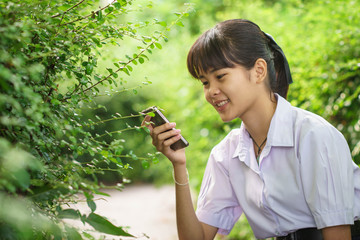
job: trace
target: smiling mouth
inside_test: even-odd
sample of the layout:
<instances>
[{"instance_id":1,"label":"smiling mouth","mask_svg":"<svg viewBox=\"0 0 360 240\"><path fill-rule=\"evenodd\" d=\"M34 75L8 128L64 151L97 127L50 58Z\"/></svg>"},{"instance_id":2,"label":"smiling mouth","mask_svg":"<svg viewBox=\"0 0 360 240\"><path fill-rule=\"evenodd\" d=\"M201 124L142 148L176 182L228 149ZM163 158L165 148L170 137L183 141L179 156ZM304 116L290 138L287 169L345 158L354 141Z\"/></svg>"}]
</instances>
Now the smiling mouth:
<instances>
[{"instance_id":1,"label":"smiling mouth","mask_svg":"<svg viewBox=\"0 0 360 240\"><path fill-rule=\"evenodd\" d=\"M214 105L218 107L222 107L223 106L229 102L231 101L228 99L226 100L224 100L214 104Z\"/></svg>"}]
</instances>

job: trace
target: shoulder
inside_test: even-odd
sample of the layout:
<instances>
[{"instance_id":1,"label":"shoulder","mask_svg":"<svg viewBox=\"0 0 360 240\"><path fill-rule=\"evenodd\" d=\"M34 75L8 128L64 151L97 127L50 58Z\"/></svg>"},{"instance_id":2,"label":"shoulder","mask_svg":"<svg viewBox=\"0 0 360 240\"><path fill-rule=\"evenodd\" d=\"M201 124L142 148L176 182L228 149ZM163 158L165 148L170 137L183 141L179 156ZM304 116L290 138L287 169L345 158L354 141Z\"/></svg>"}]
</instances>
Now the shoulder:
<instances>
[{"instance_id":1,"label":"shoulder","mask_svg":"<svg viewBox=\"0 0 360 240\"><path fill-rule=\"evenodd\" d=\"M226 136L226 137L221 140L218 144L214 146L211 152L211 156L210 157L217 162L223 162L231 158L239 145L242 138L243 130L242 128L238 128L231 130Z\"/></svg>"},{"instance_id":2,"label":"shoulder","mask_svg":"<svg viewBox=\"0 0 360 240\"><path fill-rule=\"evenodd\" d=\"M294 122L296 130L302 133L303 136L308 135L313 136L311 135L319 136L317 135L323 136L327 136L330 134L334 134L338 136L342 136L342 135L339 130L335 128L335 127L322 117L309 111L305 110L295 107L293 107L294 116L295 122Z\"/></svg>"},{"instance_id":3,"label":"shoulder","mask_svg":"<svg viewBox=\"0 0 360 240\"><path fill-rule=\"evenodd\" d=\"M237 128L232 130L213 148L213 151L219 151L228 150L232 149L233 146L237 146L242 136L242 130L241 128Z\"/></svg>"},{"instance_id":4,"label":"shoulder","mask_svg":"<svg viewBox=\"0 0 360 240\"><path fill-rule=\"evenodd\" d=\"M322 117L318 115L308 111L299 108L293 107L294 117L294 127L295 135L300 145L306 145L310 144L319 145L330 147L331 146L344 147L348 148L347 143L342 133L336 128Z\"/></svg>"}]
</instances>

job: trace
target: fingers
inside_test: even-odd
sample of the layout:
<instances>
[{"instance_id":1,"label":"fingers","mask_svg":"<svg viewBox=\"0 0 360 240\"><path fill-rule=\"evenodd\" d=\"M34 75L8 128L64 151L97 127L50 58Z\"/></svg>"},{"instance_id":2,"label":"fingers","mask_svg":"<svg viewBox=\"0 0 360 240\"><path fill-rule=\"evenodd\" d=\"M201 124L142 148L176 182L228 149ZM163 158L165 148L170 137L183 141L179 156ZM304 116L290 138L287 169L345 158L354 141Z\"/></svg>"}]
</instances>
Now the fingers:
<instances>
[{"instance_id":1,"label":"fingers","mask_svg":"<svg viewBox=\"0 0 360 240\"><path fill-rule=\"evenodd\" d=\"M178 141L181 137L180 130L175 130L180 132L178 132L178 133L170 138L169 138L164 141L163 142L163 146L165 147L169 147L174 143Z\"/></svg>"},{"instance_id":2,"label":"fingers","mask_svg":"<svg viewBox=\"0 0 360 240\"><path fill-rule=\"evenodd\" d=\"M176 123L166 123L160 126L156 126L155 128L153 124L151 124L151 119L152 117L147 115L142 122L141 126L148 128L150 131L150 135L152 138L152 143L156 148L158 151L163 152L171 148L170 147L170 146L181 138L181 133L180 135L181 130L177 129L175 129Z\"/></svg>"},{"instance_id":3,"label":"fingers","mask_svg":"<svg viewBox=\"0 0 360 240\"><path fill-rule=\"evenodd\" d=\"M156 127L151 130L150 134L153 140L153 144L157 149L157 150L162 152L168 148L174 143L180 139L181 137L181 133L180 135L181 130L177 129L174 128L176 124L174 123L167 123L160 126Z\"/></svg>"},{"instance_id":4,"label":"fingers","mask_svg":"<svg viewBox=\"0 0 360 240\"><path fill-rule=\"evenodd\" d=\"M158 133L158 138L160 141L164 141L174 136L179 135L180 135L181 130L179 129L173 129L166 131L159 134Z\"/></svg>"},{"instance_id":5,"label":"fingers","mask_svg":"<svg viewBox=\"0 0 360 240\"><path fill-rule=\"evenodd\" d=\"M164 132L169 131L175 128L176 127L176 123L165 123L165 124L158 126L155 127L153 131L154 134L157 135Z\"/></svg>"}]
</instances>

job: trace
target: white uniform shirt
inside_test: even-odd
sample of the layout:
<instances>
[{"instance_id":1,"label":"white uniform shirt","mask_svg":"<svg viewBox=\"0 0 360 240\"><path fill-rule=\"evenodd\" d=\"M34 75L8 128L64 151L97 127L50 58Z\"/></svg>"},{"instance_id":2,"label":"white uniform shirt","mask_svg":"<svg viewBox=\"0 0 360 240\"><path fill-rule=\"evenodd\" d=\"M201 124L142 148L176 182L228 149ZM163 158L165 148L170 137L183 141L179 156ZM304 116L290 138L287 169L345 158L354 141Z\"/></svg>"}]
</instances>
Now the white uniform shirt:
<instances>
[{"instance_id":1,"label":"white uniform shirt","mask_svg":"<svg viewBox=\"0 0 360 240\"><path fill-rule=\"evenodd\" d=\"M335 128L322 118L310 112L291 106L289 102L277 95L278 103L268 131L267 142L261 154L258 165L254 152L253 143L243 123L239 129L232 130L211 152L205 172L198 200L197 215L200 221L218 228L220 234L228 234L242 213L246 216L256 238L265 238L286 235L299 229L311 227L323 228L329 226L351 224L360 217L360 169L352 160L347 143L342 134Z\"/></svg>"}]
</instances>

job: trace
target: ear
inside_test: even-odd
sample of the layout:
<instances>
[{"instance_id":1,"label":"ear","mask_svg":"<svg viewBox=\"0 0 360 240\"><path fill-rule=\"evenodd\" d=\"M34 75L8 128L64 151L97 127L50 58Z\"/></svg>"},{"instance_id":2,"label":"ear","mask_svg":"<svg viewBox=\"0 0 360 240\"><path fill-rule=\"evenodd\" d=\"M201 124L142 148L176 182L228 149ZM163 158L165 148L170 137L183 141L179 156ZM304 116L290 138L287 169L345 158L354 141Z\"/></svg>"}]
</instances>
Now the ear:
<instances>
[{"instance_id":1,"label":"ear","mask_svg":"<svg viewBox=\"0 0 360 240\"><path fill-rule=\"evenodd\" d=\"M253 70L253 76L255 77L256 83L261 83L266 79L267 73L267 65L266 61L262 58L258 58L256 61L252 70Z\"/></svg>"}]
</instances>

